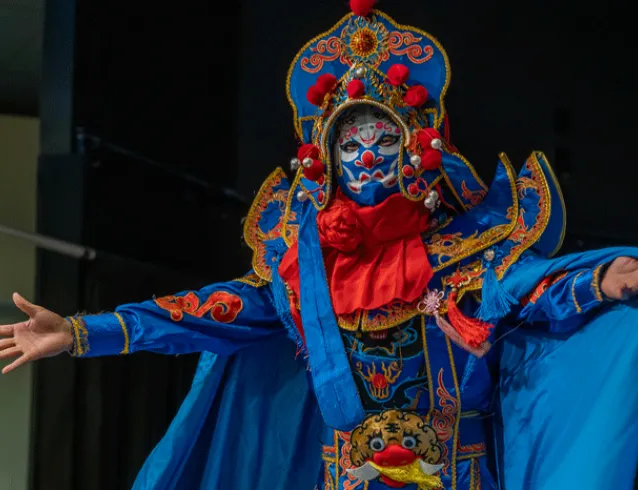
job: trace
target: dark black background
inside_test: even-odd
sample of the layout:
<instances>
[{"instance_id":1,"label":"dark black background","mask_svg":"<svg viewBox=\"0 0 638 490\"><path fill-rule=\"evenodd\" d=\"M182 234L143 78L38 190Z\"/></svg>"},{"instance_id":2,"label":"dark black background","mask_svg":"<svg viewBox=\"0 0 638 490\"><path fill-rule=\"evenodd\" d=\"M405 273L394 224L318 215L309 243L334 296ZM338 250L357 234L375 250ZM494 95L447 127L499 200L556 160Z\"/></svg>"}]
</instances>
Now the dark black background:
<instances>
[{"instance_id":1,"label":"dark black background","mask_svg":"<svg viewBox=\"0 0 638 490\"><path fill-rule=\"evenodd\" d=\"M42 123L44 127L40 182L40 231L95 247L102 252L95 263L81 264L45 253L40 254L39 301L63 313L107 310L118 304L238 276L249 268L249 253L240 247L241 219L247 207L226 194L230 188L249 200L269 171L287 163L296 150L291 113L285 94L285 78L290 61L307 40L332 26L348 9L342 0L207 2L196 0L179 5L147 0L77 0L74 36L62 41L57 37L67 35L53 0L48 7L46 43L73 47L67 60L52 48L44 65L57 70L57 77L43 73ZM532 150L544 150L561 178L568 205L568 237L565 250L638 242L637 217L633 210L637 172L634 151L637 105L634 28L627 2L612 1L591 7L575 0L510 2L384 0L377 5L401 23L416 25L434 34L449 52L453 77L447 101L454 142L489 182L500 150L506 152L518 167ZM129 358L82 361L55 359L38 364L32 488L36 490L111 490L128 488L144 459L165 430L188 386L196 358L136 355ZM92 137L80 149L74 135L79 127ZM60 117L59 103L69 108L66 119Z\"/></svg>"}]
</instances>

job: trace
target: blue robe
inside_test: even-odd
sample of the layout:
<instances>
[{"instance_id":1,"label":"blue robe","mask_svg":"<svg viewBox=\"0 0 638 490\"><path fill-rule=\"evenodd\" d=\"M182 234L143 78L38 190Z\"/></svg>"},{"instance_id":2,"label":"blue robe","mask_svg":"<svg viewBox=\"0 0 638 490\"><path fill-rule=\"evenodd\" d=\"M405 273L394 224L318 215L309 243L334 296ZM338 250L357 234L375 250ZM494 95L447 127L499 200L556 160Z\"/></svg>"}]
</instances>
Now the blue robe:
<instances>
[{"instance_id":1,"label":"blue robe","mask_svg":"<svg viewBox=\"0 0 638 490\"><path fill-rule=\"evenodd\" d=\"M240 295L244 303L233 324L219 323L185 314L179 323L153 301L120 307L116 313L84 317L86 356L146 350L169 353L215 350L217 354L203 353L193 385L171 427L142 469L133 489L255 489L260 490L313 488L320 470L322 420L304 366L295 361L296 346L287 337L273 306L271 288L236 282L215 285L195 293L202 305L214 290ZM616 248L546 260L530 254L511 267L501 283L518 301L530 293L543 279L567 271L571 276L549 288L535 303L528 304L518 314L537 328L515 328L501 342L499 397L502 424L495 432L495 456L503 489L536 489L597 488L632 489L638 450L638 425L634 421L638 408L636 390L628 389L638 356L638 310L633 303L596 304L579 284L590 284L590 278L579 280L620 255L638 257L637 249Z\"/></svg>"}]
</instances>

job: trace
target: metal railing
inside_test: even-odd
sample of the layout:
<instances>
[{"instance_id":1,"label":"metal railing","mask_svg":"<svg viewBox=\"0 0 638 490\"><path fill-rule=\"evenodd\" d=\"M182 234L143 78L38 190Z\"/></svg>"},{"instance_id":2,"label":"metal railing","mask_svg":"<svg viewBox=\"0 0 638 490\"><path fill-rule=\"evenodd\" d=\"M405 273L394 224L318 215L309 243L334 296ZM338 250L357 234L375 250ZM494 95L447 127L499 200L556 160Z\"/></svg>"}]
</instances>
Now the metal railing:
<instances>
[{"instance_id":1,"label":"metal railing","mask_svg":"<svg viewBox=\"0 0 638 490\"><path fill-rule=\"evenodd\" d=\"M26 241L42 249L58 253L65 256L81 260L94 260L97 255L96 250L90 248L35 233L18 230L0 224L0 234L6 235Z\"/></svg>"}]
</instances>

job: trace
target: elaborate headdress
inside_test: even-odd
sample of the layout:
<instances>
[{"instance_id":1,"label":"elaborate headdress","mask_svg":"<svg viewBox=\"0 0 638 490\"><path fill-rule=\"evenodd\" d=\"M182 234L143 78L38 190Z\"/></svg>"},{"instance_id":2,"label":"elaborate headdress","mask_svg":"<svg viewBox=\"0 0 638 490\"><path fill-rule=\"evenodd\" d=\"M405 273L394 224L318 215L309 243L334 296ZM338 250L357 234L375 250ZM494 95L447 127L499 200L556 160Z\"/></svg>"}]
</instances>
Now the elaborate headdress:
<instances>
[{"instance_id":1,"label":"elaborate headdress","mask_svg":"<svg viewBox=\"0 0 638 490\"><path fill-rule=\"evenodd\" d=\"M338 116L353 105L367 104L382 110L401 128L405 153L401 152L398 169L401 192L410 200L426 200L433 184L442 178L465 210L471 207L477 196L484 194L484 186L471 167L449 144L446 135L447 120L444 99L450 80L450 70L448 56L436 39L422 30L400 25L383 13L372 9L373 0L351 0L352 12L339 21L333 28L309 41L297 54L288 72L287 91L294 114L296 131L302 145L292 163L292 169L303 173L302 189L318 209L323 209L329 201L333 188L333 172L341 170L333 165L330 147L331 133ZM455 173L454 183L449 179L445 168L441 169L442 162Z\"/></svg>"}]
</instances>

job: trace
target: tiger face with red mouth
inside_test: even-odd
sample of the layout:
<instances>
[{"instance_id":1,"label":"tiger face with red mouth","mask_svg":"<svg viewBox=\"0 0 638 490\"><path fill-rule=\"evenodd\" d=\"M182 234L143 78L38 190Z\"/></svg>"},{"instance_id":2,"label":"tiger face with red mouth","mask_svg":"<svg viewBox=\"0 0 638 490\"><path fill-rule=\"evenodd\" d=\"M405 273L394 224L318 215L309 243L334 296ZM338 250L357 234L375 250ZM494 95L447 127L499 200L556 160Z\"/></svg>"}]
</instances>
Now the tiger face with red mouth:
<instances>
[{"instance_id":1,"label":"tiger face with red mouth","mask_svg":"<svg viewBox=\"0 0 638 490\"><path fill-rule=\"evenodd\" d=\"M441 465L437 465L442 456L443 450L434 429L425 423L422 417L416 414L397 410L390 410L367 417L351 434L350 441L352 446L350 458L355 468L348 471L364 481L378 478L387 486L393 488L403 488L408 482L399 482L384 474L384 468L396 470L400 468L410 468L412 472L419 471L426 475L432 475L441 469ZM419 478L417 474L414 483L418 482Z\"/></svg>"}]
</instances>

